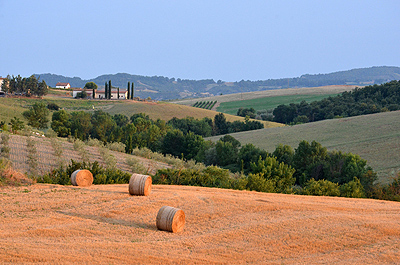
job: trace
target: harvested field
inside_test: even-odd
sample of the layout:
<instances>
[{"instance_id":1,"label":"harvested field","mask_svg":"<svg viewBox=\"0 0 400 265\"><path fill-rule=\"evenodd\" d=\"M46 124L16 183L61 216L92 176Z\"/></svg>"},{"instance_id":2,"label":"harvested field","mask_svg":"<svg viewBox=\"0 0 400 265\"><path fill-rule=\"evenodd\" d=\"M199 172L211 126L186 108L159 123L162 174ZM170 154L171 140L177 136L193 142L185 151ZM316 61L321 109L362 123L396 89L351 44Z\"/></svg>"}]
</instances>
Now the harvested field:
<instances>
[{"instance_id":1,"label":"harvested field","mask_svg":"<svg viewBox=\"0 0 400 265\"><path fill-rule=\"evenodd\" d=\"M282 96L305 95L322 95L337 94L341 93L345 91L349 91L353 90L357 86L349 85L333 85L329 86L313 87L293 88L279 89L258 91L252 92L239 93L200 98L179 100L170 102L173 103L192 106L196 102L200 100L203 101L218 101L218 103L247 100L259 98L271 97Z\"/></svg>"},{"instance_id":2,"label":"harvested field","mask_svg":"<svg viewBox=\"0 0 400 265\"><path fill-rule=\"evenodd\" d=\"M91 264L240 264L248 263L279 264L398 264L400 257L400 203L396 202L360 199L287 195L183 186L154 185L150 196L128 196L128 185L95 185L84 188L44 184L22 187L9 187L0 189L0 263ZM173 233L156 230L156 214L164 204L182 209L187 217L183 232Z\"/></svg>"},{"instance_id":3,"label":"harvested field","mask_svg":"<svg viewBox=\"0 0 400 265\"><path fill-rule=\"evenodd\" d=\"M37 137L31 136L35 143L35 146L37 150L38 172L40 174L44 174L53 169L58 167L58 159L55 154L55 151L51 143L51 138ZM10 159L13 164L13 168L23 172L29 172L28 159L28 154L26 144L26 136L23 136L10 134L9 147L10 145ZM131 172L130 166L126 162L127 157L133 157L139 161L152 174L156 173L157 169L169 167L167 164L148 159L110 150L109 153L116 158L116 167L124 171ZM72 143L66 141L66 139L58 138L58 142L60 143L62 151L62 159L67 165L72 159L79 162L82 162L82 157L73 147ZM85 162L91 162L98 161L100 165L105 166L107 165L100 153L100 147L83 145L88 155L89 160Z\"/></svg>"}]
</instances>

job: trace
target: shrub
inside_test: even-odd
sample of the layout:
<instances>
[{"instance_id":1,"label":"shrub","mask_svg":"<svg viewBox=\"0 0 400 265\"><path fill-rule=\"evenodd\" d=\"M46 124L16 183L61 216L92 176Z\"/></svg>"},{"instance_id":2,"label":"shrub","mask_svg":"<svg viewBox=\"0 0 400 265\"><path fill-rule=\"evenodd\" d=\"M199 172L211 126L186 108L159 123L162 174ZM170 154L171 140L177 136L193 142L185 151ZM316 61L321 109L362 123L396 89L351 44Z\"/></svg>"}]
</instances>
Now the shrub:
<instances>
[{"instance_id":1,"label":"shrub","mask_svg":"<svg viewBox=\"0 0 400 265\"><path fill-rule=\"evenodd\" d=\"M246 187L250 190L253 190L263 192L276 192L275 186L272 180L268 180L264 178L262 174L258 173L256 174L252 174L251 172L247 178L247 183Z\"/></svg>"},{"instance_id":2,"label":"shrub","mask_svg":"<svg viewBox=\"0 0 400 265\"><path fill-rule=\"evenodd\" d=\"M107 143L106 147L111 150L121 152L125 152L125 147L126 147L124 143L118 142L114 142L110 143Z\"/></svg>"},{"instance_id":3,"label":"shrub","mask_svg":"<svg viewBox=\"0 0 400 265\"><path fill-rule=\"evenodd\" d=\"M89 161L89 155L86 149L86 146L84 142L79 139L75 139L74 144L73 142L73 147L75 151L76 151L80 154L82 161Z\"/></svg>"},{"instance_id":4,"label":"shrub","mask_svg":"<svg viewBox=\"0 0 400 265\"><path fill-rule=\"evenodd\" d=\"M344 197L357 198L364 198L365 196L364 190L363 186L358 178L354 177L355 178L351 181L340 186L340 196Z\"/></svg>"},{"instance_id":5,"label":"shrub","mask_svg":"<svg viewBox=\"0 0 400 265\"><path fill-rule=\"evenodd\" d=\"M139 162L139 160L133 157L128 157L126 160L126 162L129 166L131 170L133 173L146 174L147 172L146 168Z\"/></svg>"},{"instance_id":6,"label":"shrub","mask_svg":"<svg viewBox=\"0 0 400 265\"><path fill-rule=\"evenodd\" d=\"M194 169L162 169L158 170L153 179L153 183L156 184L184 185L195 186L211 187L226 188L232 188L232 179L229 175L229 171L224 169L219 168L214 166L210 166L203 170L202 171Z\"/></svg>"},{"instance_id":7,"label":"shrub","mask_svg":"<svg viewBox=\"0 0 400 265\"><path fill-rule=\"evenodd\" d=\"M92 184L125 184L129 183L131 175L118 169L112 168L105 169L96 161L92 163L82 162L77 162L71 159L71 163L65 167L61 166L57 168L52 170L48 173L44 175L37 178L37 182L43 183L47 183L65 185L70 185L71 183L70 179L71 175L75 170L82 169L86 169L90 171L93 175L94 180Z\"/></svg>"},{"instance_id":8,"label":"shrub","mask_svg":"<svg viewBox=\"0 0 400 265\"><path fill-rule=\"evenodd\" d=\"M47 131L44 135L49 138L53 138L57 137L57 133L53 130L51 128L47 130Z\"/></svg>"},{"instance_id":9,"label":"shrub","mask_svg":"<svg viewBox=\"0 0 400 265\"><path fill-rule=\"evenodd\" d=\"M104 146L103 142L95 138L89 138L87 141L87 145L89 146L102 147Z\"/></svg>"},{"instance_id":10,"label":"shrub","mask_svg":"<svg viewBox=\"0 0 400 265\"><path fill-rule=\"evenodd\" d=\"M55 103L51 102L52 103L48 103L47 107L49 110L53 110L57 111L61 108Z\"/></svg>"},{"instance_id":11,"label":"shrub","mask_svg":"<svg viewBox=\"0 0 400 265\"><path fill-rule=\"evenodd\" d=\"M0 142L2 146L1 145L0 154L1 157L9 159L10 155L10 151L9 142L10 136L8 134L4 133L2 134L1 135L1 142Z\"/></svg>"},{"instance_id":12,"label":"shrub","mask_svg":"<svg viewBox=\"0 0 400 265\"><path fill-rule=\"evenodd\" d=\"M317 181L313 179L311 179L307 181L305 186L303 190L303 194L307 195L328 196L340 196L339 184L331 182L327 180L319 180Z\"/></svg>"}]
</instances>

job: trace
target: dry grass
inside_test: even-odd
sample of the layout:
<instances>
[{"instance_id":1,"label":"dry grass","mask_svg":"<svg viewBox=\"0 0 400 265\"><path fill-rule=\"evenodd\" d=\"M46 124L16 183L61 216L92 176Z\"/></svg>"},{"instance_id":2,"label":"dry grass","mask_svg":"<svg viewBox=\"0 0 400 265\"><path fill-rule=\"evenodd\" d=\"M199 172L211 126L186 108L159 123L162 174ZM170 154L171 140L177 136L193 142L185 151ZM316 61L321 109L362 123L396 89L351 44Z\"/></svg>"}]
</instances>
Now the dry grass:
<instances>
[{"instance_id":1,"label":"dry grass","mask_svg":"<svg viewBox=\"0 0 400 265\"><path fill-rule=\"evenodd\" d=\"M29 187L12 187L0 189L0 263L30 264L34 263L53 264L245 264L393 264L399 263L400 251L400 203L396 202L360 199L287 195L184 186L172 186L154 185L150 196L129 196L128 185L94 185L88 188L43 184L36 184ZM159 210L164 204L184 210L186 217L185 229L179 233L172 233L156 230L156 217Z\"/></svg>"},{"instance_id":2,"label":"dry grass","mask_svg":"<svg viewBox=\"0 0 400 265\"><path fill-rule=\"evenodd\" d=\"M24 174L19 171L15 170L12 166L12 163L9 161L4 159L0 159L0 186L13 186L30 185L36 182L29 178Z\"/></svg>"},{"instance_id":3,"label":"dry grass","mask_svg":"<svg viewBox=\"0 0 400 265\"><path fill-rule=\"evenodd\" d=\"M236 101L246 100L259 98L281 96L306 95L317 95L330 94L341 93L345 91L353 90L356 86L348 85L334 85L330 86L315 87L297 88L291 88L283 89L267 90L252 92L240 93L232 94L201 98L179 100L170 102L173 103L191 106L198 101L213 101L217 100L219 102L217 103Z\"/></svg>"},{"instance_id":4,"label":"dry grass","mask_svg":"<svg viewBox=\"0 0 400 265\"><path fill-rule=\"evenodd\" d=\"M205 117L211 118L213 119L218 112L210 110L196 108L188 106L168 103L162 102L147 102L127 101L122 103L113 105L108 108L103 110L113 115L116 114L123 114L129 117L133 114L142 112L149 116L153 120L159 119L167 121L175 117L180 118L193 117L197 119L201 119ZM280 127L285 125L279 123L263 121L259 121L264 124L265 128ZM232 122L238 120L243 122L245 119L242 117L235 116L233 115L225 114L226 120Z\"/></svg>"}]
</instances>

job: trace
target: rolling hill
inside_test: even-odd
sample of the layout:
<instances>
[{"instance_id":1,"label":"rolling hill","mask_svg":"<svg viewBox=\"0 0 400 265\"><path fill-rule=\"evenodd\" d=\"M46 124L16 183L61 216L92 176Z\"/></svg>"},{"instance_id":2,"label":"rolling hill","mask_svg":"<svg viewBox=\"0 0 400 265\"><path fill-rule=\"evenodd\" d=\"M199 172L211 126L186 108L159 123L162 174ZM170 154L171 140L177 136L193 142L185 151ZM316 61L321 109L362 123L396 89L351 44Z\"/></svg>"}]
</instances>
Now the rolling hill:
<instances>
[{"instance_id":1,"label":"rolling hill","mask_svg":"<svg viewBox=\"0 0 400 265\"><path fill-rule=\"evenodd\" d=\"M210 110L200 109L187 106L162 102L131 101L126 100L124 101L89 100L83 100L59 97L54 97L52 94L43 99L27 98L0 98L0 121L4 121L7 123L15 116L23 120L22 112L26 110L37 101L43 102L47 105L49 103L54 103L65 110L72 111L85 111L102 110L112 115L117 114L123 114L129 117L136 113L146 113L152 120L161 119L167 121L175 117L179 118L192 117L197 119L201 119L205 117L214 118L218 112ZM265 128L275 127L284 125L279 123L264 121L259 121L264 124ZM244 118L232 115L226 114L226 120L232 122L236 120L244 121ZM51 121L51 116L48 117Z\"/></svg>"},{"instance_id":2,"label":"rolling hill","mask_svg":"<svg viewBox=\"0 0 400 265\"><path fill-rule=\"evenodd\" d=\"M150 97L159 100L166 100L184 98L194 98L224 94L229 94L241 92L261 91L275 89L303 87L312 87L334 85L352 85L361 86L373 84L379 84L393 80L400 79L400 67L394 67L383 66L379 67L375 67L355 69L325 74L318 74L314 75L308 74L293 78L272 79L256 81L244 80L236 82L226 82L219 80L216 83L213 79L193 80L155 76L151 77L147 76L133 75L125 73L112 74L102 75L92 79L84 80L78 77L68 77L48 73L46 74L34 74L49 85L55 87L56 82L69 82L72 87L83 87L86 82L94 81L98 86L104 86L105 82L112 80L113 86L125 88L128 82L134 82L135 86L135 95L144 98Z\"/></svg>"},{"instance_id":3,"label":"rolling hill","mask_svg":"<svg viewBox=\"0 0 400 265\"><path fill-rule=\"evenodd\" d=\"M251 143L269 152L273 152L278 144L282 143L297 148L300 141L305 140L310 142L314 140L331 150L349 152L360 155L360 157L367 160L369 165L377 172L381 182L386 183L390 181L400 170L400 111L393 111L361 116L346 118L327 120L298 125L264 129L246 132L234 133L230 134L243 144ZM217 141L221 136L207 138Z\"/></svg>"}]
</instances>

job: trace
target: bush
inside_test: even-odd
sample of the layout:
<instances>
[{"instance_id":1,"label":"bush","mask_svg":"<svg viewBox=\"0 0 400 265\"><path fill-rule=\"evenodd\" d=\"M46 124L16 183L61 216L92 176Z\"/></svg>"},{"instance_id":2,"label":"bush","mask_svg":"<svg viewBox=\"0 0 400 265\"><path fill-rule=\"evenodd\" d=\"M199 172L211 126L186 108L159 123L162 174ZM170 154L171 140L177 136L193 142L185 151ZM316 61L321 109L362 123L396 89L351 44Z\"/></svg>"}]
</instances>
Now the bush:
<instances>
[{"instance_id":1,"label":"bush","mask_svg":"<svg viewBox=\"0 0 400 265\"><path fill-rule=\"evenodd\" d=\"M358 178L354 177L355 178L351 181L340 186L340 196L344 197L357 198L364 198L365 196L364 190L363 186Z\"/></svg>"},{"instance_id":2,"label":"bush","mask_svg":"<svg viewBox=\"0 0 400 265\"><path fill-rule=\"evenodd\" d=\"M53 130L51 128L47 130L47 131L44 135L49 138L53 138L57 137L57 133Z\"/></svg>"},{"instance_id":3,"label":"bush","mask_svg":"<svg viewBox=\"0 0 400 265\"><path fill-rule=\"evenodd\" d=\"M258 173L256 174L249 174L249 176L247 178L247 183L246 187L250 190L253 190L263 192L269 192L271 193L276 192L275 186L272 180L268 180L264 178L262 174Z\"/></svg>"},{"instance_id":4,"label":"bush","mask_svg":"<svg viewBox=\"0 0 400 265\"><path fill-rule=\"evenodd\" d=\"M195 186L211 187L226 188L232 188L232 184L233 180L230 176L228 170L222 169L214 166L210 166L203 170L202 171L194 169L164 169L158 170L153 179L154 184L184 185Z\"/></svg>"},{"instance_id":5,"label":"bush","mask_svg":"<svg viewBox=\"0 0 400 265\"><path fill-rule=\"evenodd\" d=\"M142 163L139 162L139 160L133 157L128 157L126 160L126 162L129 166L130 168L133 173L146 174L147 172L146 168L144 167Z\"/></svg>"},{"instance_id":6,"label":"bush","mask_svg":"<svg viewBox=\"0 0 400 265\"><path fill-rule=\"evenodd\" d=\"M339 184L331 182L327 180L319 180L317 181L313 179L311 179L307 181L305 186L303 190L303 194L306 195L328 196L340 196Z\"/></svg>"},{"instance_id":7,"label":"bush","mask_svg":"<svg viewBox=\"0 0 400 265\"><path fill-rule=\"evenodd\" d=\"M87 141L87 145L89 146L102 147L104 146L103 142L97 139L93 138L89 138Z\"/></svg>"},{"instance_id":8,"label":"bush","mask_svg":"<svg viewBox=\"0 0 400 265\"><path fill-rule=\"evenodd\" d=\"M61 166L55 169L44 175L37 178L37 182L41 183L45 183L65 185L71 185L70 177L75 170L82 169L86 169L90 171L93 175L94 180L92 184L125 184L129 183L131 175L118 169L112 168L105 169L96 161L92 163L78 162L71 160L71 163L65 167Z\"/></svg>"},{"instance_id":9,"label":"bush","mask_svg":"<svg viewBox=\"0 0 400 265\"><path fill-rule=\"evenodd\" d=\"M47 107L49 110L53 110L57 111L61 108L55 103L48 103Z\"/></svg>"},{"instance_id":10,"label":"bush","mask_svg":"<svg viewBox=\"0 0 400 265\"><path fill-rule=\"evenodd\" d=\"M125 154L125 147L126 147L124 143L118 142L113 142L111 143L107 143L106 147L111 150L113 151L124 152Z\"/></svg>"}]
</instances>

